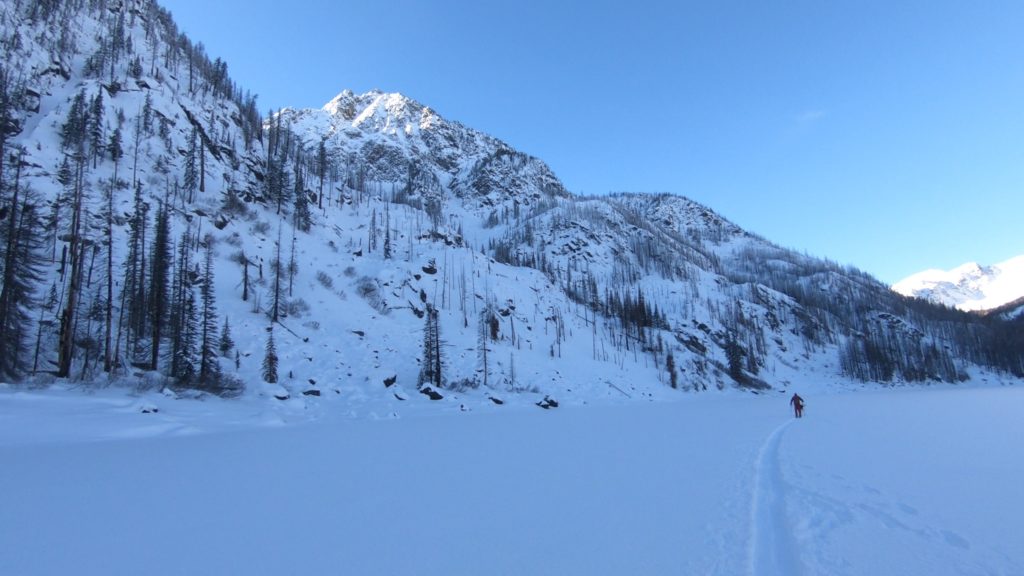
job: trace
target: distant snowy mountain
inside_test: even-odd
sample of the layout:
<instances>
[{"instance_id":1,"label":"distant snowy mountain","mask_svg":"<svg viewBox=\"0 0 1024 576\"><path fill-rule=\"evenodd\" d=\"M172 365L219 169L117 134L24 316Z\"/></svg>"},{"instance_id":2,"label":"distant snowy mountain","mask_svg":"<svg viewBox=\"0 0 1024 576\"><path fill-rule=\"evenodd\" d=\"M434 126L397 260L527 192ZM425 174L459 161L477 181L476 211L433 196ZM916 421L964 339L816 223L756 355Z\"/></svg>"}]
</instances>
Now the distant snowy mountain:
<instances>
[{"instance_id":1,"label":"distant snowy mountain","mask_svg":"<svg viewBox=\"0 0 1024 576\"><path fill-rule=\"evenodd\" d=\"M967 311L991 310L1000 307L1024 296L1024 254L998 264L989 266L982 266L976 263L968 263L949 271L933 269L917 273L894 284L891 288L899 293Z\"/></svg>"},{"instance_id":2,"label":"distant snowy mountain","mask_svg":"<svg viewBox=\"0 0 1024 576\"><path fill-rule=\"evenodd\" d=\"M1019 323L994 322L903 297L863 272L778 247L692 200L671 194L572 195L544 162L398 93L344 91L319 110L286 109L261 119L252 95L232 82L224 64L178 31L170 14L151 0L16 3L0 9L0 44L8 57L0 69L0 327L0 381L123 383L181 393L245 394L306 407L334 404L340 411L385 414L417 402L456 407L523 401L545 408L602 398L649 399L730 387L763 390L810 379L833 383L958 381L997 373L1024 374Z\"/></svg>"}]
</instances>

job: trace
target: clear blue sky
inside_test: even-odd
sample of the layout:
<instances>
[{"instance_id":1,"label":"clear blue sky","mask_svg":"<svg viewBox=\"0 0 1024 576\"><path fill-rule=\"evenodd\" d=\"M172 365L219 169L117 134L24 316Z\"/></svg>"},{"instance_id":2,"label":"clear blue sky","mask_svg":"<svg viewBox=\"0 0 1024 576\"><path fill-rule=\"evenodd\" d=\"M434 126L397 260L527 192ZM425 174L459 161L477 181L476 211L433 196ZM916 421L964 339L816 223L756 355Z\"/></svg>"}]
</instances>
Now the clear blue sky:
<instances>
[{"instance_id":1,"label":"clear blue sky","mask_svg":"<svg viewBox=\"0 0 1024 576\"><path fill-rule=\"evenodd\" d=\"M990 265L1024 253L1024 2L899 1L592 1L392 0L387 2L328 0L163 0L184 32L226 61L236 82L258 94L261 108L320 107L343 89L397 91L548 162L570 190L589 194L612 191L675 192L702 202L738 224L781 245L856 266L889 283L927 268L951 268L971 260Z\"/></svg>"}]
</instances>

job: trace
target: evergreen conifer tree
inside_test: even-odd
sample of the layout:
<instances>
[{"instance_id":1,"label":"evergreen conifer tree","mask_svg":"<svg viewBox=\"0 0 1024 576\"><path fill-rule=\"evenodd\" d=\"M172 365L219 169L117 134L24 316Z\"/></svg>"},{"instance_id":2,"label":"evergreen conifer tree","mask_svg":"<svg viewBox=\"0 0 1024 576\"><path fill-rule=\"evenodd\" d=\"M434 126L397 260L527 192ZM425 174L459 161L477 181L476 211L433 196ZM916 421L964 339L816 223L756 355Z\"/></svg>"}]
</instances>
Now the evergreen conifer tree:
<instances>
[{"instance_id":1,"label":"evergreen conifer tree","mask_svg":"<svg viewBox=\"0 0 1024 576\"><path fill-rule=\"evenodd\" d=\"M737 382L743 381L743 364L744 350L737 340L734 332L729 332L724 349L727 358L730 376Z\"/></svg>"},{"instance_id":2,"label":"evergreen conifer tree","mask_svg":"<svg viewBox=\"0 0 1024 576\"><path fill-rule=\"evenodd\" d=\"M189 229L183 232L177 248L178 256L175 263L175 273L171 295L170 321L168 327L170 334L172 346L171 355L171 375L179 378L188 368L184 365L193 361L193 349L187 349L188 340L191 336L189 314L193 312L190 308L190 300L192 289L192 284L190 280L191 268L190 258L191 252L191 245Z\"/></svg>"},{"instance_id":3,"label":"evergreen conifer tree","mask_svg":"<svg viewBox=\"0 0 1024 576\"><path fill-rule=\"evenodd\" d=\"M295 177L294 202L294 216L293 214L294 227L304 232L309 232L311 228L311 214L307 195L305 191L304 179L301 171L297 170Z\"/></svg>"},{"instance_id":4,"label":"evergreen conifer tree","mask_svg":"<svg viewBox=\"0 0 1024 576\"><path fill-rule=\"evenodd\" d=\"M111 137L107 146L107 150L115 164L119 162L123 155L122 137L120 128L115 128L111 135Z\"/></svg>"},{"instance_id":5,"label":"evergreen conifer tree","mask_svg":"<svg viewBox=\"0 0 1024 576\"><path fill-rule=\"evenodd\" d=\"M32 320L30 311L35 302L36 287L43 277L43 225L37 212L35 196L27 190L22 190L20 179L21 155L15 158L16 165L14 169L17 174L11 187L11 196L7 198L0 197L0 205L9 200L5 225L0 228L0 314L0 379L16 380L29 371L30 364L28 341Z\"/></svg>"},{"instance_id":6,"label":"evergreen conifer tree","mask_svg":"<svg viewBox=\"0 0 1024 576\"><path fill-rule=\"evenodd\" d=\"M61 128L61 138L62 148L72 154L82 151L86 137L88 116L85 91L83 88L74 98L65 121Z\"/></svg>"},{"instance_id":7,"label":"evergreen conifer tree","mask_svg":"<svg viewBox=\"0 0 1024 576\"><path fill-rule=\"evenodd\" d=\"M669 375L670 386L674 389L678 389L678 376L676 370L675 360L672 352L669 352L666 357L665 368Z\"/></svg>"},{"instance_id":8,"label":"evergreen conifer tree","mask_svg":"<svg viewBox=\"0 0 1024 576\"><path fill-rule=\"evenodd\" d=\"M141 121L141 127L145 135L152 135L153 131L152 123L153 117L152 95L147 91L142 110Z\"/></svg>"},{"instance_id":9,"label":"evergreen conifer tree","mask_svg":"<svg viewBox=\"0 0 1024 576\"><path fill-rule=\"evenodd\" d=\"M327 169L327 156L325 139L321 139L318 146L317 165L317 174L319 178L318 205L319 210L323 208L324 182Z\"/></svg>"},{"instance_id":10,"label":"evergreen conifer tree","mask_svg":"<svg viewBox=\"0 0 1024 576\"><path fill-rule=\"evenodd\" d=\"M193 203L199 184L198 149L198 133L197 128L193 127L185 160L183 185L185 190L187 201Z\"/></svg>"},{"instance_id":11,"label":"evergreen conifer tree","mask_svg":"<svg viewBox=\"0 0 1024 576\"><path fill-rule=\"evenodd\" d=\"M296 256L297 250L297 237L295 233L296 228L292 227L292 232L290 252L290 256L288 264L288 296L292 298L293 290L294 279L298 271L298 260Z\"/></svg>"},{"instance_id":12,"label":"evergreen conifer tree","mask_svg":"<svg viewBox=\"0 0 1024 576\"><path fill-rule=\"evenodd\" d=\"M172 374L177 380L179 386L190 387L196 384L197 370L196 371L197 353L198 316L194 290L189 286L186 291L182 308L182 323L180 337L175 342L174 356L172 360Z\"/></svg>"},{"instance_id":13,"label":"evergreen conifer tree","mask_svg":"<svg viewBox=\"0 0 1024 576\"><path fill-rule=\"evenodd\" d=\"M128 316L127 348L132 362L145 362L142 340L148 332L149 286L147 280L150 270L147 269L146 246L147 241L149 204L145 202L142 193L141 183L137 183L134 198L134 209L129 224L129 239L128 244L129 254L125 269L125 306Z\"/></svg>"},{"instance_id":14,"label":"evergreen conifer tree","mask_svg":"<svg viewBox=\"0 0 1024 576\"><path fill-rule=\"evenodd\" d=\"M93 168L96 167L97 160L104 148L104 109L102 93L100 89L95 95L90 104L87 120L87 126L90 143L90 152L93 163Z\"/></svg>"},{"instance_id":15,"label":"evergreen conifer tree","mask_svg":"<svg viewBox=\"0 0 1024 576\"><path fill-rule=\"evenodd\" d=\"M489 377L490 367L489 347L490 335L490 319L492 315L492 310L489 302L480 312L478 320L477 335L477 348L478 370L481 374L481 384L486 387L490 385Z\"/></svg>"},{"instance_id":16,"label":"evergreen conifer tree","mask_svg":"<svg viewBox=\"0 0 1024 576\"><path fill-rule=\"evenodd\" d=\"M282 284L281 279L283 264L281 260L281 227L279 223L278 238L275 247L274 259L271 262L271 267L274 273L271 289L271 294L272 300L270 312L270 316L271 322L279 322L282 293Z\"/></svg>"},{"instance_id":17,"label":"evergreen conifer tree","mask_svg":"<svg viewBox=\"0 0 1024 576\"><path fill-rule=\"evenodd\" d=\"M85 194L85 177L86 157L80 153L75 156L76 166L72 189L71 221L69 229L67 249L70 271L67 281L65 304L60 316L60 330L56 376L67 379L71 374L71 369L78 340L77 335L79 312L79 305L82 292L86 253L86 245L90 243L84 236L85 227L82 222L84 218Z\"/></svg>"},{"instance_id":18,"label":"evergreen conifer tree","mask_svg":"<svg viewBox=\"0 0 1024 576\"><path fill-rule=\"evenodd\" d=\"M0 64L0 201L4 200L5 190L5 164L7 152L7 145L11 135L7 127L15 125L14 112L16 105L16 92L8 70L4 65Z\"/></svg>"},{"instance_id":19,"label":"evergreen conifer tree","mask_svg":"<svg viewBox=\"0 0 1024 576\"><path fill-rule=\"evenodd\" d=\"M157 210L150 266L148 311L150 329L151 347L150 367L154 370L158 368L161 340L164 336L164 332L168 317L169 307L169 273L173 265L173 254L170 237L170 222L169 211L166 203L161 202Z\"/></svg>"},{"instance_id":20,"label":"evergreen conifer tree","mask_svg":"<svg viewBox=\"0 0 1024 576\"><path fill-rule=\"evenodd\" d=\"M278 359L273 334L273 328L272 324L268 331L268 337L265 349L265 354L262 365L262 376L264 381L268 383L277 383L278 379Z\"/></svg>"},{"instance_id":21,"label":"evergreen conifer tree","mask_svg":"<svg viewBox=\"0 0 1024 576\"><path fill-rule=\"evenodd\" d=\"M220 336L219 345L219 349L222 356L228 357L231 350L234 348L235 344L231 334L229 320L227 316L225 316L223 325Z\"/></svg>"},{"instance_id":22,"label":"evergreen conifer tree","mask_svg":"<svg viewBox=\"0 0 1024 576\"><path fill-rule=\"evenodd\" d=\"M205 235L204 264L202 282L200 286L201 308L199 331L199 383L205 390L219 392L222 382L222 376L219 360L218 350L219 346L213 266L213 251L214 239L212 235Z\"/></svg>"},{"instance_id":23,"label":"evergreen conifer tree","mask_svg":"<svg viewBox=\"0 0 1024 576\"><path fill-rule=\"evenodd\" d=\"M390 230L390 226L389 203L385 203L384 219L385 231L384 238L383 255L384 259L391 259L392 255L392 246Z\"/></svg>"},{"instance_id":24,"label":"evergreen conifer tree","mask_svg":"<svg viewBox=\"0 0 1024 576\"><path fill-rule=\"evenodd\" d=\"M443 379L443 371L439 325L439 317L437 309L428 303L425 318L423 344L423 356L418 383L419 387L430 386L438 388L442 387Z\"/></svg>"}]
</instances>

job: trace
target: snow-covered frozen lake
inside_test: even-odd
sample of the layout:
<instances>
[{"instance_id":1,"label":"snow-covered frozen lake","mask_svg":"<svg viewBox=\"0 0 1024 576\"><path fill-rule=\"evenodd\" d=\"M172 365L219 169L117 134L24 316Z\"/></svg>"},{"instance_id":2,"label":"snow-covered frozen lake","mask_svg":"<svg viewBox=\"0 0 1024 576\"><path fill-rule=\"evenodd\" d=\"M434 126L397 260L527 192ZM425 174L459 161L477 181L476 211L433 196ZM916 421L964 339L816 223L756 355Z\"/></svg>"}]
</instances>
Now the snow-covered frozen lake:
<instances>
[{"instance_id":1,"label":"snow-covered frozen lake","mask_svg":"<svg viewBox=\"0 0 1024 576\"><path fill-rule=\"evenodd\" d=\"M915 389L809 395L806 417L793 421L784 395L707 394L670 402L563 407L546 411L530 406L479 407L469 412L412 411L397 419L348 418L326 413L303 419L255 403L129 398L122 393L92 395L0 389L0 575L402 574L482 574L963 575L1024 574L1023 490L1024 388L981 389ZM150 404L161 409L156 415L139 413Z\"/></svg>"}]
</instances>

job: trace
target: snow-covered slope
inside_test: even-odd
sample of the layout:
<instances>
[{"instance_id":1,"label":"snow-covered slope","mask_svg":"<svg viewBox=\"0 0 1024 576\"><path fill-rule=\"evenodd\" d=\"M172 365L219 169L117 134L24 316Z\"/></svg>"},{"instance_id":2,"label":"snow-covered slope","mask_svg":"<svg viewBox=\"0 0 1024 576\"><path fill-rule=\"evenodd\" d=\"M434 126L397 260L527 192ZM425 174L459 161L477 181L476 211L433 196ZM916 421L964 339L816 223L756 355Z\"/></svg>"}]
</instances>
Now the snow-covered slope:
<instances>
[{"instance_id":1,"label":"snow-covered slope","mask_svg":"<svg viewBox=\"0 0 1024 576\"><path fill-rule=\"evenodd\" d=\"M522 399L549 409L557 403L584 404L610 398L667 399L688 391L783 388L808 376L841 386L859 380L892 382L959 381L1003 371L1021 374L1020 352L1001 325L903 298L863 272L793 252L739 228L710 208L673 194L571 195L544 162L399 94L343 92L320 110L283 110L262 120L249 93L231 82L225 65L179 33L169 15L150 0L5 4L0 15L0 41L9 53L4 144L19 160L5 163L0 199L9 213L0 241L20 231L36 242L12 255L11 278L33 278L5 325L6 359L17 359L4 378L46 384L55 380L172 389L181 394L246 392L269 401L358 415L402 412L415 402L456 410ZM440 377L424 386L427 353L442 366Z\"/></svg>"},{"instance_id":2,"label":"snow-covered slope","mask_svg":"<svg viewBox=\"0 0 1024 576\"><path fill-rule=\"evenodd\" d=\"M968 263L948 271L934 269L917 273L894 284L892 289L902 294L925 299L935 303L970 311L990 310L1004 305L1024 296L1024 254L992 266L982 266L976 263Z\"/></svg>"}]
</instances>

